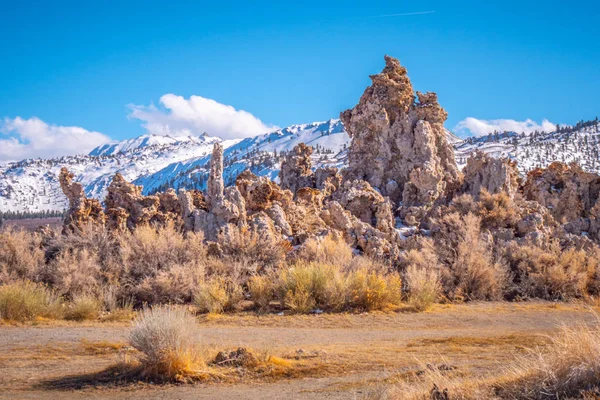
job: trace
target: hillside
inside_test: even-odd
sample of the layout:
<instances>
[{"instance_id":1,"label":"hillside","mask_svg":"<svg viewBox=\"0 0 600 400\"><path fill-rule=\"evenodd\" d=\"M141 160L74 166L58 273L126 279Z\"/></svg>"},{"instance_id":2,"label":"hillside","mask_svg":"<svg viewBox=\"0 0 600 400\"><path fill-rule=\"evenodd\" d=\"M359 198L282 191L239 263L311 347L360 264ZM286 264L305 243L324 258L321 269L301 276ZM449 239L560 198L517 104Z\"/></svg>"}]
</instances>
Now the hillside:
<instances>
[{"instance_id":1,"label":"hillside","mask_svg":"<svg viewBox=\"0 0 600 400\"><path fill-rule=\"evenodd\" d=\"M61 210L66 209L67 202L60 189L57 176L61 167L65 166L76 175L76 179L83 183L88 196L103 199L113 175L118 171L128 180L143 186L145 194L163 190L168 187L205 188L211 151L214 143L221 142L225 148L224 159L226 184L231 184L237 175L247 167L256 174L276 180L283 156L297 144L303 142L314 148L313 163L315 167L324 166L344 167L346 160L346 149L350 140L339 120L333 119L329 121L295 125L266 134L240 140L224 140L204 134L198 137L177 137L149 135L99 146L87 155L72 156L49 159L25 160L0 167L0 211L26 211ZM510 157L518 162L520 172L524 173L533 168L546 166L554 161L577 162L586 170L600 174L600 127L596 119L570 127L561 128L559 132L525 134L512 132L495 133L481 137L462 140L448 131L448 141L454 145L457 163L462 167L473 152L479 150L496 157Z\"/></svg>"}]
</instances>

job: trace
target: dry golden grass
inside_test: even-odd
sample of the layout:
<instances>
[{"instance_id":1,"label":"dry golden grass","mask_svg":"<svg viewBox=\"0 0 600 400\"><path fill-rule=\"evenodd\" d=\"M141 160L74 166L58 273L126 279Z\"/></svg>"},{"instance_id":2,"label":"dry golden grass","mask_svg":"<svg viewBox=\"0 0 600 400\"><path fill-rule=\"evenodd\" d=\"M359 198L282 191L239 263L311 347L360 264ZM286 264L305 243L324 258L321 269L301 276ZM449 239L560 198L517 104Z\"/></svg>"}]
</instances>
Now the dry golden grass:
<instances>
[{"instance_id":1,"label":"dry golden grass","mask_svg":"<svg viewBox=\"0 0 600 400\"><path fill-rule=\"evenodd\" d=\"M282 270L279 276L279 292L282 299L282 305L295 313L307 313L315 309L338 311L356 309L368 311L388 309L399 305L401 301L401 280L399 274L391 272L384 274L369 269L365 267L344 271L339 266L317 262L300 262L287 269Z\"/></svg>"},{"instance_id":2,"label":"dry golden grass","mask_svg":"<svg viewBox=\"0 0 600 400\"><path fill-rule=\"evenodd\" d=\"M0 320L15 321L30 321L40 317L53 318L59 318L62 314L61 303L59 297L45 286L27 281L22 281L0 286Z\"/></svg>"},{"instance_id":3,"label":"dry golden grass","mask_svg":"<svg viewBox=\"0 0 600 400\"><path fill-rule=\"evenodd\" d=\"M581 398L594 398L585 396L599 393L600 387L598 379L600 375L600 333L597 326L580 325L572 327L563 327L559 335L546 339L547 345L528 350L525 355L519 356L500 373L495 376L474 376L449 373L446 369L428 366L423 367L423 377L405 379L391 389L378 391L371 397L390 399L422 400L444 398L471 400L479 399L520 400L535 400ZM452 342L464 346L496 346L498 340L470 338L453 338ZM515 337L502 337L497 339L515 343ZM531 346L535 341L526 340L523 344ZM446 392L448 397L434 397Z\"/></svg>"},{"instance_id":4,"label":"dry golden grass","mask_svg":"<svg viewBox=\"0 0 600 400\"><path fill-rule=\"evenodd\" d=\"M221 313L238 309L240 303L243 299L243 291L240 285L227 278L217 276L200 283L197 288L194 298L194 304L201 313Z\"/></svg>"},{"instance_id":5,"label":"dry golden grass","mask_svg":"<svg viewBox=\"0 0 600 400\"><path fill-rule=\"evenodd\" d=\"M102 308L102 304L96 296L90 295L79 295L74 297L70 303L66 305L64 312L64 318L67 320L80 321L97 319Z\"/></svg>"},{"instance_id":6,"label":"dry golden grass","mask_svg":"<svg viewBox=\"0 0 600 400\"><path fill-rule=\"evenodd\" d=\"M275 295L275 283L273 274L268 275L257 275L250 278L248 282L248 291L257 311L261 313L268 311L269 306Z\"/></svg>"},{"instance_id":7,"label":"dry golden grass","mask_svg":"<svg viewBox=\"0 0 600 400\"><path fill-rule=\"evenodd\" d=\"M442 290L439 271L437 269L420 267L413 264L408 267L405 274L405 279L408 290L408 304L413 307L416 311L424 311L428 309L438 300L441 295Z\"/></svg>"}]
</instances>

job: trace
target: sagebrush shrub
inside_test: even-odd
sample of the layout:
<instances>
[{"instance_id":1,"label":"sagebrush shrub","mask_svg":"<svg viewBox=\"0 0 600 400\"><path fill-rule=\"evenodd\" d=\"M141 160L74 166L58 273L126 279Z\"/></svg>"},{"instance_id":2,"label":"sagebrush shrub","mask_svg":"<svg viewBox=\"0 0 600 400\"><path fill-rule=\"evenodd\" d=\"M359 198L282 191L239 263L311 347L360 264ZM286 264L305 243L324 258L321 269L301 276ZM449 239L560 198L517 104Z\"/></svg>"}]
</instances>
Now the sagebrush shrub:
<instances>
[{"instance_id":1,"label":"sagebrush shrub","mask_svg":"<svg viewBox=\"0 0 600 400\"><path fill-rule=\"evenodd\" d=\"M199 338L194 317L182 308L164 307L145 309L135 318L129 339L130 345L142 353L141 361L146 375L159 379L169 380L178 379L187 375L193 375L203 363L200 354Z\"/></svg>"},{"instance_id":2,"label":"sagebrush shrub","mask_svg":"<svg viewBox=\"0 0 600 400\"><path fill-rule=\"evenodd\" d=\"M518 286L521 296L534 297L554 300L576 298L582 297L589 293L595 293L597 289L598 263L597 251L592 251L577 250L572 248L563 250L557 241L544 248L532 245L513 245L506 253L510 263L518 278Z\"/></svg>"}]
</instances>

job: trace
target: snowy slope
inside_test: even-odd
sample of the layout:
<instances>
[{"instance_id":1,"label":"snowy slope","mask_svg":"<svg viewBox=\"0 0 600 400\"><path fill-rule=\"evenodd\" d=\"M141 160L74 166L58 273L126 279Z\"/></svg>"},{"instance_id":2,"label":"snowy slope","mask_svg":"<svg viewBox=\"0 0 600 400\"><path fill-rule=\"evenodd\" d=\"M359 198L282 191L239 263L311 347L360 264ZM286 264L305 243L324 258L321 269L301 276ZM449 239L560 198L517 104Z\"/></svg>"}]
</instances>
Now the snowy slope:
<instances>
[{"instance_id":1,"label":"snowy slope","mask_svg":"<svg viewBox=\"0 0 600 400\"><path fill-rule=\"evenodd\" d=\"M248 168L257 175L266 176L276 180L283 156L295 146L301 142L314 147L313 158L314 167L327 166L343 167L345 158L345 151L349 143L349 138L339 120L329 120L329 121L295 125L269 133L245 139L235 143L224 143L224 175L226 184L232 184L238 174ZM170 187L177 188L205 188L208 175L210 156L206 156L175 163L153 174L143 176L134 181L137 185L144 185L144 193L152 193Z\"/></svg>"},{"instance_id":2,"label":"snowy slope","mask_svg":"<svg viewBox=\"0 0 600 400\"><path fill-rule=\"evenodd\" d=\"M555 161L568 163L575 162L582 166L585 171L600 173L600 125L595 121L587 121L586 125L563 132L520 134L513 132L508 132L493 134L477 138L470 138L455 144L455 154L457 162L461 167L465 165L468 158L473 152L478 150L489 154L494 157L510 158L517 161L519 170L523 174L532 169L546 166Z\"/></svg>"},{"instance_id":3,"label":"snowy slope","mask_svg":"<svg viewBox=\"0 0 600 400\"><path fill-rule=\"evenodd\" d=\"M88 196L103 199L114 174L119 171L127 180L134 180L140 176L150 174L180 160L203 156L210 153L214 143L222 140L216 137L172 138L157 136L145 136L138 138L102 146L93 150L89 155L70 156L43 160L25 160L0 167L0 211L28 211L63 210L68 204L60 189L58 178L60 168L64 166L74 173L78 181L82 183Z\"/></svg>"},{"instance_id":4,"label":"snowy slope","mask_svg":"<svg viewBox=\"0 0 600 400\"><path fill-rule=\"evenodd\" d=\"M339 120L333 119L329 121L295 125L266 134L240 140L224 140L206 135L198 137L179 137L144 135L137 138L106 144L95 149L87 155L73 156L42 160L25 160L0 166L0 211L28 211L63 210L67 205L66 198L62 195L57 177L61 167L66 166L83 185L88 196L103 199L114 174L118 171L128 180L144 186L144 193L148 194L168 188L205 188L208 175L210 156L214 142L221 142L224 147L224 175L227 184L232 184L239 173L246 169L275 180L285 153L299 143L303 142L313 147L313 167L327 166L344 167L347 161L347 150L350 140ZM449 142L455 147L457 161L462 168L470 154L478 149L496 157L509 157L518 161L520 170L524 173L532 168L548 165L551 161L578 162L587 170L600 173L600 128L594 120L563 132L541 133L526 135L509 132L462 140L451 133L447 132Z\"/></svg>"}]
</instances>

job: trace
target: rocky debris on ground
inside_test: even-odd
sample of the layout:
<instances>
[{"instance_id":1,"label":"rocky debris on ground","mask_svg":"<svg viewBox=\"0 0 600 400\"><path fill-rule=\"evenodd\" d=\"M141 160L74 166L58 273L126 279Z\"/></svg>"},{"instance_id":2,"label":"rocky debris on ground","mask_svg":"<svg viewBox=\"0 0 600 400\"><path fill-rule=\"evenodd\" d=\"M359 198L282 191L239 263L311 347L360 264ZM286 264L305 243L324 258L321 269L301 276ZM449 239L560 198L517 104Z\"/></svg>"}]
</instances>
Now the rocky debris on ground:
<instances>
[{"instance_id":1,"label":"rocky debris on ground","mask_svg":"<svg viewBox=\"0 0 600 400\"><path fill-rule=\"evenodd\" d=\"M239 349L230 352L224 351L219 352L213 360L212 364L219 366L238 367L252 367L258 365L258 360L255 355L245 348L237 348Z\"/></svg>"}]
</instances>

